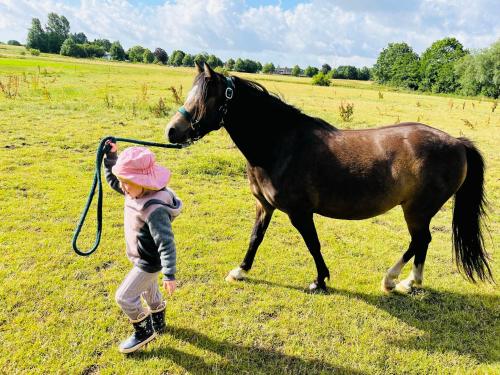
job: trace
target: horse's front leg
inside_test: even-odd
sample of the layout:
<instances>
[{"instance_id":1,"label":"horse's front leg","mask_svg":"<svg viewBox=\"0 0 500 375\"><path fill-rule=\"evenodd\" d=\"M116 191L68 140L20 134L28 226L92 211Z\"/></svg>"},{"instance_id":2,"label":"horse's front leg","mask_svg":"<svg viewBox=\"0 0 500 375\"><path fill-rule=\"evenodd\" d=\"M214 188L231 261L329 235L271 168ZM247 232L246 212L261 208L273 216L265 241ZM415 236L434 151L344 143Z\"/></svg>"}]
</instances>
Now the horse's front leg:
<instances>
[{"instance_id":1,"label":"horse's front leg","mask_svg":"<svg viewBox=\"0 0 500 375\"><path fill-rule=\"evenodd\" d=\"M251 236L249 246L243 261L240 266L230 271L225 281L231 281L242 280L246 277L246 273L251 269L257 250L263 239L273 214L274 208L264 201L256 200L256 217L255 222Z\"/></svg>"},{"instance_id":2,"label":"horse's front leg","mask_svg":"<svg viewBox=\"0 0 500 375\"><path fill-rule=\"evenodd\" d=\"M313 213L294 213L289 215L292 225L299 231L305 242L315 262L317 270L317 278L309 287L310 292L327 291L325 280L326 278L330 279L330 274L321 253L321 246L318 238L313 219Z\"/></svg>"}]
</instances>

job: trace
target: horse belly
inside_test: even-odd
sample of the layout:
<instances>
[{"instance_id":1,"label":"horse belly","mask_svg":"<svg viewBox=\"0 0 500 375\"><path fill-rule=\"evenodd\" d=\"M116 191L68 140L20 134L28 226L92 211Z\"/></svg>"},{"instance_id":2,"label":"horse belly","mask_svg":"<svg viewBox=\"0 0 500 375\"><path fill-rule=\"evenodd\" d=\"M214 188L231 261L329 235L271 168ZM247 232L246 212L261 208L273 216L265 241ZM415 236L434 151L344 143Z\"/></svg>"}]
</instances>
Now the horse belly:
<instances>
[{"instance_id":1,"label":"horse belly","mask_svg":"<svg viewBox=\"0 0 500 375\"><path fill-rule=\"evenodd\" d=\"M315 213L323 216L337 219L352 220L358 220L370 218L384 213L401 203L396 199L392 199L389 197L374 197L368 200L362 199L351 200L347 199L332 201L329 200L321 202L316 206Z\"/></svg>"}]
</instances>

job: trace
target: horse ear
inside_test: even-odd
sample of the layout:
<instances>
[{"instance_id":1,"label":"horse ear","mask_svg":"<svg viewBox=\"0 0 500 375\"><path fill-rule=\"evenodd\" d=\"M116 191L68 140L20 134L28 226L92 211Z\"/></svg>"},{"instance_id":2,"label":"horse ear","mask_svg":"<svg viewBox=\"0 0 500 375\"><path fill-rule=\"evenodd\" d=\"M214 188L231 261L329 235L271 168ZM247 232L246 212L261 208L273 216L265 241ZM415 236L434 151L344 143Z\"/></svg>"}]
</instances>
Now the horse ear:
<instances>
[{"instance_id":1,"label":"horse ear","mask_svg":"<svg viewBox=\"0 0 500 375\"><path fill-rule=\"evenodd\" d=\"M211 78L215 75L215 73L211 68L205 61L204 64L204 69L205 77L210 79Z\"/></svg>"},{"instance_id":2,"label":"horse ear","mask_svg":"<svg viewBox=\"0 0 500 375\"><path fill-rule=\"evenodd\" d=\"M195 60L195 65L197 70L197 74L201 73L203 70L203 69L200 64L196 61Z\"/></svg>"}]
</instances>

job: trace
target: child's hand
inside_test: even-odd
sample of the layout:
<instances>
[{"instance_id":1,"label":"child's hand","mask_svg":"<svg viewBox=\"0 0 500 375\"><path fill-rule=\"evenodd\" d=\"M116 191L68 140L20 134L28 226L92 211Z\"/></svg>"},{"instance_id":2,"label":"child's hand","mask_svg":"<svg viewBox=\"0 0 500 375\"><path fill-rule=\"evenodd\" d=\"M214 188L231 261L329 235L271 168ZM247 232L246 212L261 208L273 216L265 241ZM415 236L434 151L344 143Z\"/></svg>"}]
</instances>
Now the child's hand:
<instances>
[{"instance_id":1,"label":"child's hand","mask_svg":"<svg viewBox=\"0 0 500 375\"><path fill-rule=\"evenodd\" d=\"M117 147L116 143L114 143L110 140L109 140L105 142L105 145L110 145L111 147L112 148L108 151L113 153L117 152Z\"/></svg>"},{"instance_id":2,"label":"child's hand","mask_svg":"<svg viewBox=\"0 0 500 375\"><path fill-rule=\"evenodd\" d=\"M163 286L164 288L168 293L170 297L174 292L176 289L176 280L171 280L169 281L165 280L164 282L163 280Z\"/></svg>"}]
</instances>

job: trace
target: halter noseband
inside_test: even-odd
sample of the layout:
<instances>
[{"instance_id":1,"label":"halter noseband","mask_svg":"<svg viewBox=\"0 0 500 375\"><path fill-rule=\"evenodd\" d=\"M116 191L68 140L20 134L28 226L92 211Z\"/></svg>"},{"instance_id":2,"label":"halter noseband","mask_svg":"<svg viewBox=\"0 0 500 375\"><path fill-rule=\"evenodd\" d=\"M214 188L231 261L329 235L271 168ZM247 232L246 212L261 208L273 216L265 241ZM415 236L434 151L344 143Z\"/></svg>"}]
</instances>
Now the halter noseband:
<instances>
[{"instance_id":1,"label":"halter noseband","mask_svg":"<svg viewBox=\"0 0 500 375\"><path fill-rule=\"evenodd\" d=\"M226 82L225 99L224 104L219 107L220 120L217 129L223 127L224 123L224 118L227 112L228 102L233 98L234 94L234 87L235 89L234 83L232 77L226 77ZM186 110L184 106L181 106L178 111L190 124L193 130L198 134L199 128L199 120L194 121L193 116L190 112Z\"/></svg>"}]
</instances>

